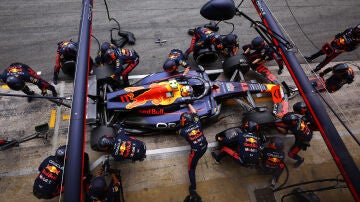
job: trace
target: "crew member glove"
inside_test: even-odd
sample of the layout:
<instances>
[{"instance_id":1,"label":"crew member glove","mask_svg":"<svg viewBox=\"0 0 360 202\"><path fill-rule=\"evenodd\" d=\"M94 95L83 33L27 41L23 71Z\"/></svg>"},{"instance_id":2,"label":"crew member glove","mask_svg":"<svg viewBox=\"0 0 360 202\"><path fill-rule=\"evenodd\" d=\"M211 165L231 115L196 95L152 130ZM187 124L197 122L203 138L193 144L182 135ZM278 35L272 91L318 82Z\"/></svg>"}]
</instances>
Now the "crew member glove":
<instances>
[{"instance_id":1,"label":"crew member glove","mask_svg":"<svg viewBox=\"0 0 360 202\"><path fill-rule=\"evenodd\" d=\"M115 74L112 74L111 77L112 79L117 80L117 78Z\"/></svg>"},{"instance_id":2,"label":"crew member glove","mask_svg":"<svg viewBox=\"0 0 360 202\"><path fill-rule=\"evenodd\" d=\"M43 89L41 93L43 96L47 95L47 93L46 89L44 91Z\"/></svg>"}]
</instances>

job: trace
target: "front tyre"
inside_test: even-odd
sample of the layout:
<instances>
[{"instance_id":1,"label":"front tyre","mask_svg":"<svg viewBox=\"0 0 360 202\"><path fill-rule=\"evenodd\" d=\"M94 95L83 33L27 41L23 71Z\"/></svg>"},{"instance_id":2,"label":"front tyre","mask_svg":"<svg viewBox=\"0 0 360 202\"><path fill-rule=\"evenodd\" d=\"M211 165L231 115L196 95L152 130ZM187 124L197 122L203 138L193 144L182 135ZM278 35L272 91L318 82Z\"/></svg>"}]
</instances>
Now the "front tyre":
<instances>
[{"instance_id":1,"label":"front tyre","mask_svg":"<svg viewBox=\"0 0 360 202\"><path fill-rule=\"evenodd\" d=\"M233 56L226 58L222 65L223 70L226 77L231 78L236 69L238 69L244 74L249 71L250 67L250 66L246 58L242 55L236 55L234 56Z\"/></svg>"}]
</instances>

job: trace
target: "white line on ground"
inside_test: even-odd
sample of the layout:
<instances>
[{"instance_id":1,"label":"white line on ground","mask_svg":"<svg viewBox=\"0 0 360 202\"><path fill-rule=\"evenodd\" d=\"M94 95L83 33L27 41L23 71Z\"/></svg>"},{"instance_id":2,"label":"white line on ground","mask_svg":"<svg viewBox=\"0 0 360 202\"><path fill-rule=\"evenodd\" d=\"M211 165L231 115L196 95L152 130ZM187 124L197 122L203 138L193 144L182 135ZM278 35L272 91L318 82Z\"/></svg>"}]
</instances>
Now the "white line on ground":
<instances>
[{"instance_id":1,"label":"white line on ground","mask_svg":"<svg viewBox=\"0 0 360 202\"><path fill-rule=\"evenodd\" d=\"M190 146L179 146L177 147L163 148L159 149L147 150L146 155L150 157L163 157L168 158L174 156L169 154L181 153L190 150ZM23 175L36 174L37 170L26 169L26 170L15 171L7 172L0 173L0 178L3 177L19 176ZM90 166L90 170L92 171L100 165L102 164L102 163L105 159L107 155L103 155L92 163ZM210 148L214 148L219 144L216 142L211 142L208 144L208 148L207 152L211 152ZM348 135L350 134L346 131L339 131L340 136ZM322 139L321 135L315 135L313 138L315 140ZM289 135L284 136L284 138L292 138L292 134L287 134ZM359 134L360 130L355 130L351 132L355 133L353 134ZM316 134L319 134L319 132L316 132ZM151 160L146 158L145 160Z\"/></svg>"},{"instance_id":2,"label":"white line on ground","mask_svg":"<svg viewBox=\"0 0 360 202\"><path fill-rule=\"evenodd\" d=\"M61 119L61 106L57 106L56 109L56 118L55 122L54 133L52 139L52 153L55 153L56 149L59 147L58 142L58 138ZM65 82L63 81L58 84L59 88L59 93L60 97L63 97L64 95L64 90Z\"/></svg>"}]
</instances>

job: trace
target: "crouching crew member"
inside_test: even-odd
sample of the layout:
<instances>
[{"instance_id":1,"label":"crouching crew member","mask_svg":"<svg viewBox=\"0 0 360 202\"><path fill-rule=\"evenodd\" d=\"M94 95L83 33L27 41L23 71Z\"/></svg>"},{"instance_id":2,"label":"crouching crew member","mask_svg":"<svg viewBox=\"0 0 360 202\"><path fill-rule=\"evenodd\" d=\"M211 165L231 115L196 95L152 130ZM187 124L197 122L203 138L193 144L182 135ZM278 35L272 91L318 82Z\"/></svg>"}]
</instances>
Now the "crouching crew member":
<instances>
[{"instance_id":1,"label":"crouching crew member","mask_svg":"<svg viewBox=\"0 0 360 202\"><path fill-rule=\"evenodd\" d=\"M117 124L114 128L116 132L116 136L114 137L107 135L102 136L98 141L98 144L102 151L110 153L115 160L119 161L127 159L131 159L133 161L141 161L145 159L146 157L146 147L145 143L133 137L127 136L123 127L122 126Z\"/></svg>"}]
</instances>

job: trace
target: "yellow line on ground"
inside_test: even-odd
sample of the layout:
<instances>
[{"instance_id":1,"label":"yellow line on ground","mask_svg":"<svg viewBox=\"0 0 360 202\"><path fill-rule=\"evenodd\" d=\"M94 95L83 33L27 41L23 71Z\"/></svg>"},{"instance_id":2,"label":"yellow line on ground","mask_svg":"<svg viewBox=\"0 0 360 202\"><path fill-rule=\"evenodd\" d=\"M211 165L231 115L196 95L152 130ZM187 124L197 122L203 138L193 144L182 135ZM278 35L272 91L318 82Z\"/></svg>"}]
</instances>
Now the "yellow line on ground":
<instances>
[{"instance_id":1,"label":"yellow line on ground","mask_svg":"<svg viewBox=\"0 0 360 202\"><path fill-rule=\"evenodd\" d=\"M58 110L51 110L51 114L50 118L49 125L50 128L54 128L55 127L56 115L56 111Z\"/></svg>"},{"instance_id":2,"label":"yellow line on ground","mask_svg":"<svg viewBox=\"0 0 360 202\"><path fill-rule=\"evenodd\" d=\"M5 89L9 89L10 88L6 85L2 85L1 88Z\"/></svg>"}]
</instances>

